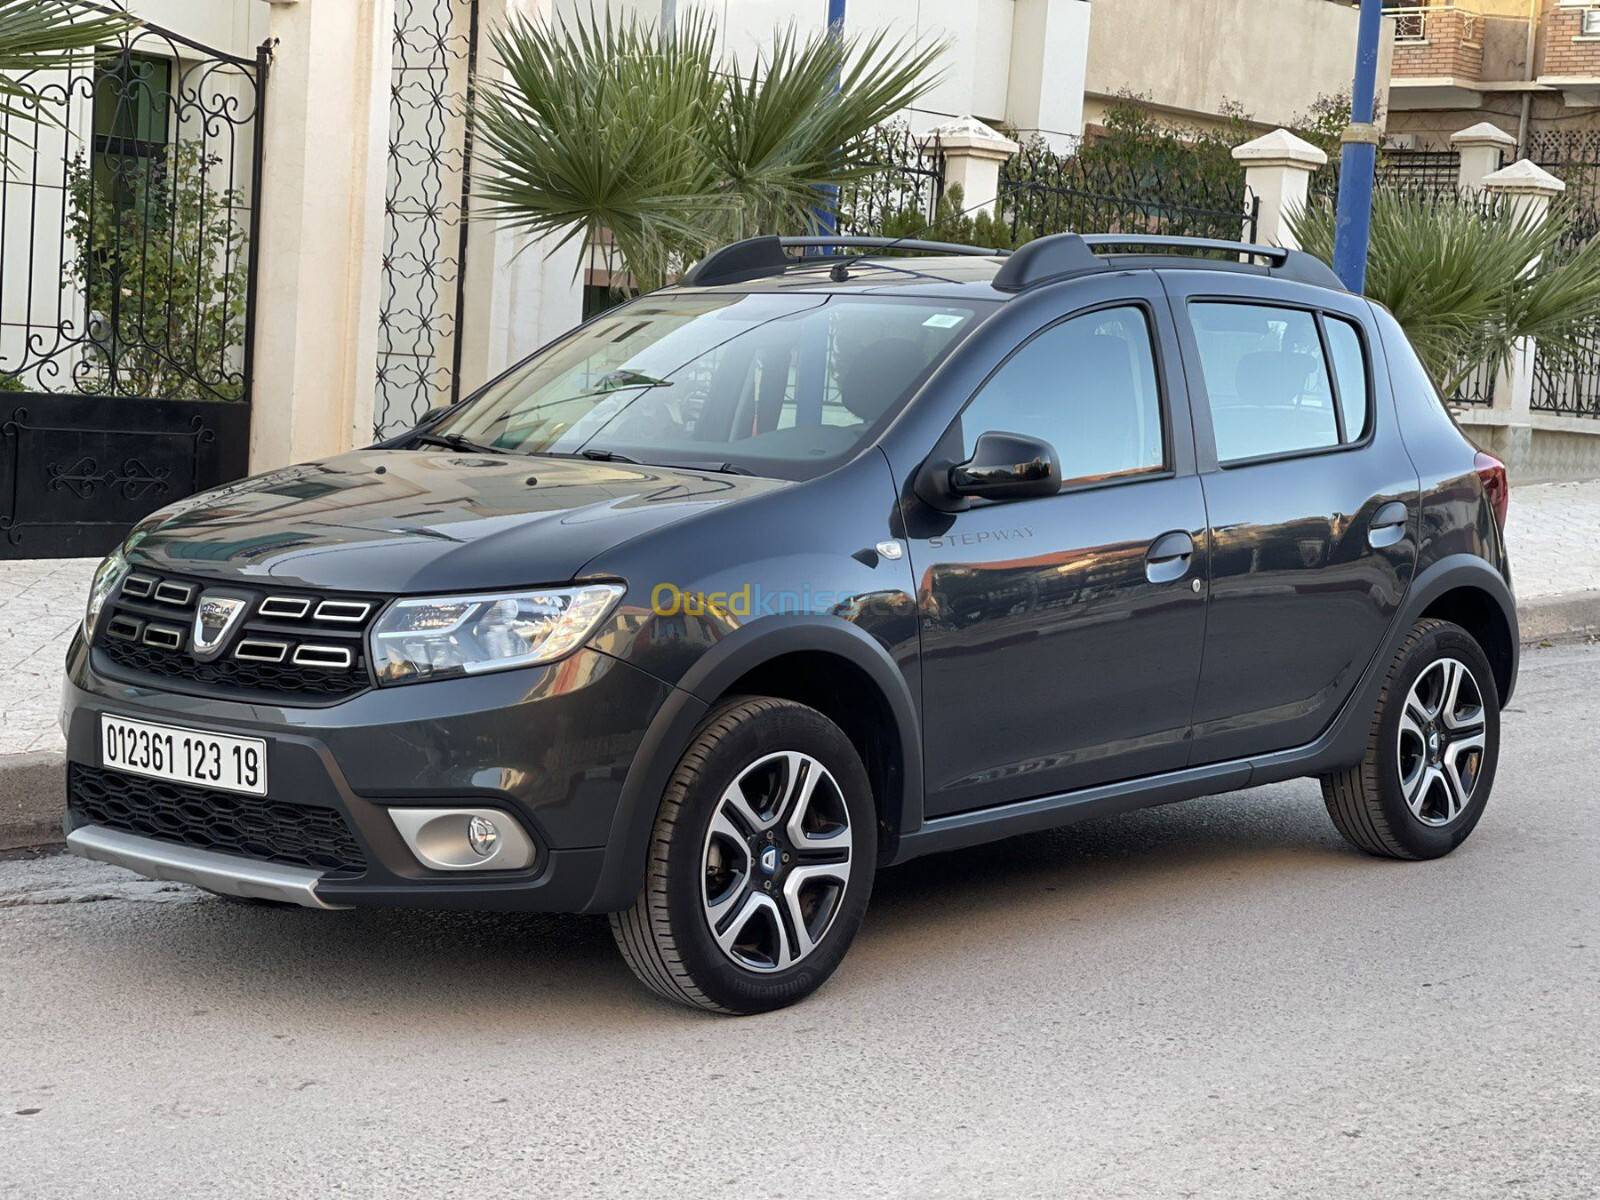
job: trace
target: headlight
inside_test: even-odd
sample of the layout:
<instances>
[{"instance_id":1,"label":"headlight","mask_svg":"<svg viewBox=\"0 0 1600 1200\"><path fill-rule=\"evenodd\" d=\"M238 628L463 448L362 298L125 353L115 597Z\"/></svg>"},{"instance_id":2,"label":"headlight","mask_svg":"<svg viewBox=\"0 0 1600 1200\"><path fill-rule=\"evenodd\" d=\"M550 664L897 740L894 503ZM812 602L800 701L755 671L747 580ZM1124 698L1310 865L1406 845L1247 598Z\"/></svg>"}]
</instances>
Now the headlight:
<instances>
[{"instance_id":1,"label":"headlight","mask_svg":"<svg viewBox=\"0 0 1600 1200\"><path fill-rule=\"evenodd\" d=\"M92 638L103 606L127 572L129 564L120 546L101 562L94 573L88 598L84 621L85 638Z\"/></svg>"},{"instance_id":2,"label":"headlight","mask_svg":"<svg viewBox=\"0 0 1600 1200\"><path fill-rule=\"evenodd\" d=\"M373 626L371 655L380 683L389 684L436 679L550 662L576 649L604 619L625 589L613 583L580 587L487 595L408 599L395 602Z\"/></svg>"}]
</instances>

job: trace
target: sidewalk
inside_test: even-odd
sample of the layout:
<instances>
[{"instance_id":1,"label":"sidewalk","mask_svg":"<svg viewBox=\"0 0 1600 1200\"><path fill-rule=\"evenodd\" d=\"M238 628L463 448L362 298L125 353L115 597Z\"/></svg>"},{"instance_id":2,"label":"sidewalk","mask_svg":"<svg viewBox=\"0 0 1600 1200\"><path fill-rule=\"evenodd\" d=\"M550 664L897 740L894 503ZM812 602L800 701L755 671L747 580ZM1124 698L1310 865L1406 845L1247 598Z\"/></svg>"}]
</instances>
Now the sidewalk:
<instances>
[{"instance_id":1,"label":"sidewalk","mask_svg":"<svg viewBox=\"0 0 1600 1200\"><path fill-rule=\"evenodd\" d=\"M68 642L80 619L95 559L0 562L0 678L5 679L5 694L0 703L0 849L18 843L12 829L17 813L57 768L64 743L56 723L61 667ZM1513 487L1507 527L1524 642L1600 629L1600 481Z\"/></svg>"}]
</instances>

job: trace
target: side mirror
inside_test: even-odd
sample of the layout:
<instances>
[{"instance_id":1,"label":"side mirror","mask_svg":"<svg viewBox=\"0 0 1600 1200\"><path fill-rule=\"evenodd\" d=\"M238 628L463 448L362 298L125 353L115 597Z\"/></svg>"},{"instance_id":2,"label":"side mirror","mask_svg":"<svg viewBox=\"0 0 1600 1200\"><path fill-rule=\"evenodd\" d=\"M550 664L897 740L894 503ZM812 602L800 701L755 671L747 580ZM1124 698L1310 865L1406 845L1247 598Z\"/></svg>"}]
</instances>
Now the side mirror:
<instances>
[{"instance_id":1,"label":"side mirror","mask_svg":"<svg viewBox=\"0 0 1600 1200\"><path fill-rule=\"evenodd\" d=\"M432 408L425 412L414 424L413 430L422 429L432 424L451 410L455 405L445 405Z\"/></svg>"},{"instance_id":2,"label":"side mirror","mask_svg":"<svg viewBox=\"0 0 1600 1200\"><path fill-rule=\"evenodd\" d=\"M989 432L978 437L972 459L949 468L950 489L956 496L992 500L1006 500L1052 495L1058 492L1062 481L1059 458L1051 445L1039 439L1011 433Z\"/></svg>"}]
</instances>

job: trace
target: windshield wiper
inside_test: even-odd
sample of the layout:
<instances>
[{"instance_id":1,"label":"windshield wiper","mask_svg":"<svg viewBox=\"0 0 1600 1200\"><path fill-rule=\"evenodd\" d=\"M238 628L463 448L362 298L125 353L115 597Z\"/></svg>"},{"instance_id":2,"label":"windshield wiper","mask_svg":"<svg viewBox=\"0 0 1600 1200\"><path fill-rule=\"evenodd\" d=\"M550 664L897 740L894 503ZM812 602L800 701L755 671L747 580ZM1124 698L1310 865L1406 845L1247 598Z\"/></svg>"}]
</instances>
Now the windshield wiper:
<instances>
[{"instance_id":1,"label":"windshield wiper","mask_svg":"<svg viewBox=\"0 0 1600 1200\"><path fill-rule=\"evenodd\" d=\"M611 450L586 448L577 452L584 458L596 461L613 462L636 465L642 465L639 460Z\"/></svg>"},{"instance_id":2,"label":"windshield wiper","mask_svg":"<svg viewBox=\"0 0 1600 1200\"><path fill-rule=\"evenodd\" d=\"M506 455L514 452L505 448L481 445L458 434L445 434L421 433L413 436L411 440L416 444L437 446L461 452Z\"/></svg>"},{"instance_id":3,"label":"windshield wiper","mask_svg":"<svg viewBox=\"0 0 1600 1200\"><path fill-rule=\"evenodd\" d=\"M594 461L613 462L634 465L653 465L675 470L700 471L746 476L755 474L747 469L730 462L710 463L645 462L611 450L595 448L585 448L578 452L580 456Z\"/></svg>"},{"instance_id":4,"label":"windshield wiper","mask_svg":"<svg viewBox=\"0 0 1600 1200\"><path fill-rule=\"evenodd\" d=\"M720 463L699 463L663 464L679 469L744 476L754 476L754 472L730 462Z\"/></svg>"}]
</instances>

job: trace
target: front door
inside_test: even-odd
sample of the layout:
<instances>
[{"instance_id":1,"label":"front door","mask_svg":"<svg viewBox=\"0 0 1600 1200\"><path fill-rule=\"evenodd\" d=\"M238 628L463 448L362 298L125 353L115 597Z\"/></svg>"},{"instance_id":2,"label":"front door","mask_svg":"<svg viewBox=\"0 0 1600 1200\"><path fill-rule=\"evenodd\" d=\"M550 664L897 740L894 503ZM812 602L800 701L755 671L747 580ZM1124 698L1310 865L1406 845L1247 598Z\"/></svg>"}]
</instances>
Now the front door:
<instances>
[{"instance_id":1,"label":"front door","mask_svg":"<svg viewBox=\"0 0 1600 1200\"><path fill-rule=\"evenodd\" d=\"M909 552L919 581L927 816L936 817L1183 767L1204 631L1205 515L1186 411L1175 424L1173 399L1183 395L1168 310L1158 290L1133 303L1125 300L1066 317L1038 331L1009 356L976 393L942 444L966 458L983 432L1016 432L1049 441L1062 461L1064 486L1056 495L1009 502L970 501L966 510L950 514L922 504L908 518Z\"/></svg>"},{"instance_id":2,"label":"front door","mask_svg":"<svg viewBox=\"0 0 1600 1200\"><path fill-rule=\"evenodd\" d=\"M1207 763L1305 745L1329 725L1386 637L1413 573L1419 480L1395 428L1390 390L1367 337L1359 300L1283 285L1281 301L1262 301L1252 282L1190 275L1194 291L1170 284L1195 394L1196 443L1212 531L1211 586L1204 664L1194 712L1194 764Z\"/></svg>"}]
</instances>

